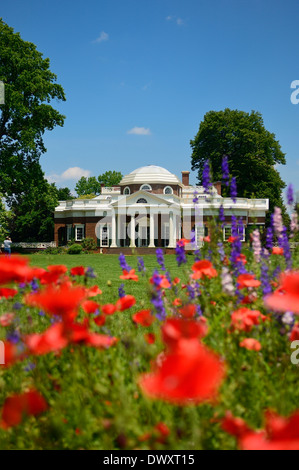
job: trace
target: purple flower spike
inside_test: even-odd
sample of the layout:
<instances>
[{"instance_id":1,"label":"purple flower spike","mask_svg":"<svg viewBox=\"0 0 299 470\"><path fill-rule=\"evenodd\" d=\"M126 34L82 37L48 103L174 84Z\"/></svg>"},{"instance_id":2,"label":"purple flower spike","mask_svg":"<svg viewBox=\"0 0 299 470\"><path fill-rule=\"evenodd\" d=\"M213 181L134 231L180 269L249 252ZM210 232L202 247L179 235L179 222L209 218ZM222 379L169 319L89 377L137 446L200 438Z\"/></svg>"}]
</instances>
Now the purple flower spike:
<instances>
[{"instance_id":1,"label":"purple flower spike","mask_svg":"<svg viewBox=\"0 0 299 470\"><path fill-rule=\"evenodd\" d=\"M290 184L287 189L287 199L288 205L292 206L294 202L294 192L292 184Z\"/></svg>"},{"instance_id":2,"label":"purple flower spike","mask_svg":"<svg viewBox=\"0 0 299 470\"><path fill-rule=\"evenodd\" d=\"M236 203L237 191L236 177L232 177L231 181L230 192L231 199L232 199L234 203Z\"/></svg>"},{"instance_id":3,"label":"purple flower spike","mask_svg":"<svg viewBox=\"0 0 299 470\"><path fill-rule=\"evenodd\" d=\"M225 185L228 186L229 184L229 170L228 157L225 155L222 160L222 179Z\"/></svg>"},{"instance_id":4,"label":"purple flower spike","mask_svg":"<svg viewBox=\"0 0 299 470\"><path fill-rule=\"evenodd\" d=\"M209 160L206 160L203 167L202 180L204 191L206 194L209 193L209 188L212 186L210 172L210 167Z\"/></svg>"}]
</instances>

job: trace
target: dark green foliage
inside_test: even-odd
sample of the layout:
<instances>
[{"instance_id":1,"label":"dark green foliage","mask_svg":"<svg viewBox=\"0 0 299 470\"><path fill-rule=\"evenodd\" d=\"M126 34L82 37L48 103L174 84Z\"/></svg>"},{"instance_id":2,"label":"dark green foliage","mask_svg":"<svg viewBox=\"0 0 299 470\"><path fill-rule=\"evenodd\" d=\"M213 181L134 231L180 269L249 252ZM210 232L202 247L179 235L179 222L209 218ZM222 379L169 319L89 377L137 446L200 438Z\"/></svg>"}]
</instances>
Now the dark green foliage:
<instances>
[{"instance_id":1,"label":"dark green foliage","mask_svg":"<svg viewBox=\"0 0 299 470\"><path fill-rule=\"evenodd\" d=\"M82 246L84 250L89 251L95 250L97 247L97 245L93 238L86 238L82 240L81 245Z\"/></svg>"},{"instance_id":2,"label":"dark green foliage","mask_svg":"<svg viewBox=\"0 0 299 470\"><path fill-rule=\"evenodd\" d=\"M45 179L39 163L39 158L46 150L43 140L43 134L48 130L53 130L56 125L63 126L65 117L52 107L50 103L53 99L65 101L64 89L56 82L56 75L49 70L49 59L44 59L41 53L36 50L36 46L32 43L25 41L6 24L0 18L0 80L4 83L5 91L5 104L0 105L0 187L10 210L9 230L14 241L53 241L53 212L58 201L57 194Z\"/></svg>"},{"instance_id":3,"label":"dark green foliage","mask_svg":"<svg viewBox=\"0 0 299 470\"><path fill-rule=\"evenodd\" d=\"M78 244L74 244L70 246L67 251L68 254L78 254L82 253L83 249L82 245Z\"/></svg>"},{"instance_id":4,"label":"dark green foliage","mask_svg":"<svg viewBox=\"0 0 299 470\"><path fill-rule=\"evenodd\" d=\"M106 171L106 172L98 176L98 179L99 183L100 183L107 187L118 185L121 180L123 177L122 173L121 172L113 171Z\"/></svg>"},{"instance_id":5,"label":"dark green foliage","mask_svg":"<svg viewBox=\"0 0 299 470\"><path fill-rule=\"evenodd\" d=\"M98 178L94 177L81 177L77 183L75 189L79 197L86 196L96 195L100 194L101 190L101 185L109 187L116 185L118 185L123 176L120 172L112 171L106 171L106 172L98 176Z\"/></svg>"},{"instance_id":6,"label":"dark green foliage","mask_svg":"<svg viewBox=\"0 0 299 470\"><path fill-rule=\"evenodd\" d=\"M49 70L49 59L44 59L33 43L26 42L5 23L0 18L0 80L4 82L5 90L5 104L0 106L0 184L4 196L12 196L26 191L32 171L32 166L37 164L41 155L46 152L42 136L46 130L52 130L56 125L63 126L64 117L50 105L51 100L65 100L63 88L56 81L56 75Z\"/></svg>"},{"instance_id":7,"label":"dark green foliage","mask_svg":"<svg viewBox=\"0 0 299 470\"><path fill-rule=\"evenodd\" d=\"M192 152L191 161L193 170L198 170L198 180L201 184L202 171L205 160L209 159L211 166L214 181L220 181L222 176L221 169L222 159L224 155L228 156L230 171L231 175L236 177L237 181L238 196L249 198L269 198L271 213L275 205L285 210L282 198L282 190L285 186L278 172L274 167L277 164L286 164L285 155L282 151L279 143L276 139L274 134L265 129L262 117L259 112L253 111L249 114L244 111L226 109L223 111L210 111L204 116L204 120L200 123L199 130L194 139L190 141ZM227 189L223 184L222 188L224 196L230 195Z\"/></svg>"}]
</instances>

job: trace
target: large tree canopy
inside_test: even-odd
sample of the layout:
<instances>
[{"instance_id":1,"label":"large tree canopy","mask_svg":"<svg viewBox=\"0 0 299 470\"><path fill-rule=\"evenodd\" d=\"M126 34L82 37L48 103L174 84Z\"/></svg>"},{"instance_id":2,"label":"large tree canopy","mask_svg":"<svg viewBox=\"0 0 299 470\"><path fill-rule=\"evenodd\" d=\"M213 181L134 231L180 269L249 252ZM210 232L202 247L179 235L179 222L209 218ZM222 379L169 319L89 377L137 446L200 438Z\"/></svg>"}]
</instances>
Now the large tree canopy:
<instances>
[{"instance_id":1,"label":"large tree canopy","mask_svg":"<svg viewBox=\"0 0 299 470\"><path fill-rule=\"evenodd\" d=\"M5 95L5 103L0 106L0 183L3 194L10 196L26 191L31 164L39 161L39 157L46 151L43 141L43 135L46 130L51 130L57 125L62 126L64 122L64 116L52 107L50 103L52 99L65 100L63 88L56 81L56 75L49 70L49 59L44 59L34 44L23 40L18 33L14 33L13 29L0 19L0 80L4 83Z\"/></svg>"},{"instance_id":2,"label":"large tree canopy","mask_svg":"<svg viewBox=\"0 0 299 470\"><path fill-rule=\"evenodd\" d=\"M286 186L274 166L278 164L286 164L285 155L282 151L279 143L276 139L274 134L266 130L260 113L253 110L250 114L239 110L231 110L227 108L223 111L209 111L200 124L198 133L190 143L193 152L191 158L192 170L198 170L198 182L202 183L202 173L204 162L209 159L214 181L221 180L221 165L224 154L228 157L230 172L237 179L238 197L244 197L269 198L271 211L275 205L284 208L282 197L282 189ZM225 185L222 194L227 195Z\"/></svg>"},{"instance_id":3,"label":"large tree canopy","mask_svg":"<svg viewBox=\"0 0 299 470\"><path fill-rule=\"evenodd\" d=\"M0 104L0 185L1 191L11 211L11 217L9 222L12 238L24 241L53 239L53 213L57 199L56 194L45 179L39 163L39 158L46 150L43 140L43 135L45 131L54 129L56 125L63 126L65 117L50 105L52 100L65 100L64 90L56 81L56 75L49 70L49 59L44 59L34 44L23 40L19 35L0 18L0 80L4 85L4 104Z\"/></svg>"},{"instance_id":4,"label":"large tree canopy","mask_svg":"<svg viewBox=\"0 0 299 470\"><path fill-rule=\"evenodd\" d=\"M89 177L81 177L76 184L75 189L79 197L91 195L95 195L100 194L102 185L109 187L116 185L118 185L121 180L123 176L121 172L113 171L109 170L104 173L99 175L97 179L95 176Z\"/></svg>"}]
</instances>

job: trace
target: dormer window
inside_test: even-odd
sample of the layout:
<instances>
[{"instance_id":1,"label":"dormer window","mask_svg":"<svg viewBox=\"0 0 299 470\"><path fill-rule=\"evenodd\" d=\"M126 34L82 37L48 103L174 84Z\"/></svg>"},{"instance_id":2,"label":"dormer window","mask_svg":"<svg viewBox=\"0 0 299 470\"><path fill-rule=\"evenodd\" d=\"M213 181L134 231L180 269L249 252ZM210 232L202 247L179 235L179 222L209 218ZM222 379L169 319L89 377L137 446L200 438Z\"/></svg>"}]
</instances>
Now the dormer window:
<instances>
[{"instance_id":1,"label":"dormer window","mask_svg":"<svg viewBox=\"0 0 299 470\"><path fill-rule=\"evenodd\" d=\"M173 190L170 186L166 186L164 189L164 194L167 195L173 194Z\"/></svg>"},{"instance_id":2,"label":"dormer window","mask_svg":"<svg viewBox=\"0 0 299 470\"><path fill-rule=\"evenodd\" d=\"M147 200L143 198L139 198L137 201L137 203L146 204L147 204Z\"/></svg>"},{"instance_id":3,"label":"dormer window","mask_svg":"<svg viewBox=\"0 0 299 470\"><path fill-rule=\"evenodd\" d=\"M130 195L130 188L129 187L125 187L123 194L126 195Z\"/></svg>"},{"instance_id":4,"label":"dormer window","mask_svg":"<svg viewBox=\"0 0 299 470\"><path fill-rule=\"evenodd\" d=\"M140 188L140 190L147 191L151 191L152 189L150 185L148 184L143 184Z\"/></svg>"}]
</instances>

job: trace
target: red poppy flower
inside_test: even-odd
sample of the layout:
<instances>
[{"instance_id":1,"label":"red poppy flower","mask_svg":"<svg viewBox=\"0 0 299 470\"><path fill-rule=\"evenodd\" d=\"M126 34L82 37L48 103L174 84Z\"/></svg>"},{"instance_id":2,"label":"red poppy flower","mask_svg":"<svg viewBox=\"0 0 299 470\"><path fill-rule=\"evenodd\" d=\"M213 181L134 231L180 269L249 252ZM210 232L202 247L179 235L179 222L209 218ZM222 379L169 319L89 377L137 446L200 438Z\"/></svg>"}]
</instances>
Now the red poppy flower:
<instances>
[{"instance_id":1,"label":"red poppy flower","mask_svg":"<svg viewBox=\"0 0 299 470\"><path fill-rule=\"evenodd\" d=\"M3 346L4 352L4 364L0 364L0 366L4 367L5 368L10 366L17 362L18 360L22 360L26 355L26 351L20 351L17 345L9 341L4 341L4 348Z\"/></svg>"},{"instance_id":2,"label":"red poppy flower","mask_svg":"<svg viewBox=\"0 0 299 470\"><path fill-rule=\"evenodd\" d=\"M30 282L33 278L33 270L28 265L29 261L27 258L16 256L15 255L10 257L1 257L0 262L0 285L7 284L13 282Z\"/></svg>"},{"instance_id":3,"label":"red poppy flower","mask_svg":"<svg viewBox=\"0 0 299 470\"><path fill-rule=\"evenodd\" d=\"M183 338L188 339L200 338L204 337L207 333L208 329L206 324L206 320L203 316L198 320L188 320L176 318L168 318L164 323L161 329L163 342L168 345L169 348L174 348L179 340Z\"/></svg>"},{"instance_id":4,"label":"red poppy flower","mask_svg":"<svg viewBox=\"0 0 299 470\"><path fill-rule=\"evenodd\" d=\"M135 297L131 295L125 295L125 296L119 299L116 303L116 309L120 311L122 311L131 308L134 304L135 306L136 301Z\"/></svg>"},{"instance_id":5,"label":"red poppy flower","mask_svg":"<svg viewBox=\"0 0 299 470\"><path fill-rule=\"evenodd\" d=\"M96 285L91 287L86 290L87 294L88 297L92 297L94 296L101 295L102 293L101 289Z\"/></svg>"},{"instance_id":6,"label":"red poppy flower","mask_svg":"<svg viewBox=\"0 0 299 470\"><path fill-rule=\"evenodd\" d=\"M36 333L28 335L23 339L28 348L31 354L40 355L47 354L50 352L55 352L60 350L64 348L68 345L68 340L65 335L65 331L63 323L59 322L54 324L50 326L47 330L40 334L36 334Z\"/></svg>"},{"instance_id":7,"label":"red poppy flower","mask_svg":"<svg viewBox=\"0 0 299 470\"><path fill-rule=\"evenodd\" d=\"M193 279L199 279L205 276L209 278L216 277L218 274L216 270L213 267L212 263L208 260L203 260L197 261L193 264L192 269L194 272L192 276Z\"/></svg>"},{"instance_id":8,"label":"red poppy flower","mask_svg":"<svg viewBox=\"0 0 299 470\"><path fill-rule=\"evenodd\" d=\"M227 241L230 243L232 243L236 241L237 239L237 237L231 236L230 236Z\"/></svg>"},{"instance_id":9,"label":"red poppy flower","mask_svg":"<svg viewBox=\"0 0 299 470\"><path fill-rule=\"evenodd\" d=\"M165 354L163 360L159 365L156 363L154 369L150 373L142 375L139 380L139 384L144 393L153 398L160 399L180 405L185 405L193 403L198 403L215 398L224 376L224 366L216 354L199 343L197 339L182 339L178 341L176 348Z\"/></svg>"},{"instance_id":10,"label":"red poppy flower","mask_svg":"<svg viewBox=\"0 0 299 470\"><path fill-rule=\"evenodd\" d=\"M231 324L234 329L241 330L248 332L251 330L254 325L258 325L261 321L265 321L267 317L263 315L260 311L256 310L251 310L245 307L242 307L232 313L231 320Z\"/></svg>"},{"instance_id":11,"label":"red poppy flower","mask_svg":"<svg viewBox=\"0 0 299 470\"><path fill-rule=\"evenodd\" d=\"M176 276L173 280L172 284L175 285L179 284L180 283L180 279L177 277Z\"/></svg>"},{"instance_id":12,"label":"red poppy flower","mask_svg":"<svg viewBox=\"0 0 299 470\"><path fill-rule=\"evenodd\" d=\"M113 304L106 304L101 306L101 310L104 315L110 315L114 314L117 309L115 305Z\"/></svg>"},{"instance_id":13,"label":"red poppy flower","mask_svg":"<svg viewBox=\"0 0 299 470\"><path fill-rule=\"evenodd\" d=\"M222 419L221 424L222 429L226 431L228 433L233 435L237 437L239 437L249 432L251 432L251 430L248 426L244 420L238 417L234 417L230 411L227 411L224 418Z\"/></svg>"},{"instance_id":14,"label":"red poppy flower","mask_svg":"<svg viewBox=\"0 0 299 470\"><path fill-rule=\"evenodd\" d=\"M299 323L295 323L292 329L290 336L290 341L299 340Z\"/></svg>"},{"instance_id":15,"label":"red poppy flower","mask_svg":"<svg viewBox=\"0 0 299 470\"><path fill-rule=\"evenodd\" d=\"M54 273L60 276L68 271L68 268L64 265L49 265L47 268L49 272Z\"/></svg>"},{"instance_id":16,"label":"red poppy flower","mask_svg":"<svg viewBox=\"0 0 299 470\"><path fill-rule=\"evenodd\" d=\"M237 258L236 260L237 262L241 261L243 264L244 266L247 262L246 257L244 254L240 254Z\"/></svg>"},{"instance_id":17,"label":"red poppy flower","mask_svg":"<svg viewBox=\"0 0 299 470\"><path fill-rule=\"evenodd\" d=\"M239 344L239 346L249 350L260 351L262 347L259 341L253 338L244 338Z\"/></svg>"},{"instance_id":18,"label":"red poppy flower","mask_svg":"<svg viewBox=\"0 0 299 470\"><path fill-rule=\"evenodd\" d=\"M195 316L196 312L196 305L192 304L189 304L185 305L181 308L179 308L179 312L183 317L187 318L191 318Z\"/></svg>"},{"instance_id":19,"label":"red poppy flower","mask_svg":"<svg viewBox=\"0 0 299 470\"><path fill-rule=\"evenodd\" d=\"M156 289L162 289L160 288L166 289L171 288L171 285L169 281L165 275L159 275L156 277L158 277L160 281L159 286L156 285ZM153 284L155 283L153 277L150 279L150 283Z\"/></svg>"},{"instance_id":20,"label":"red poppy flower","mask_svg":"<svg viewBox=\"0 0 299 470\"><path fill-rule=\"evenodd\" d=\"M132 269L128 272L127 270L123 270L123 275L119 275L120 279L127 280L139 281L138 275L135 274L135 269Z\"/></svg>"},{"instance_id":21,"label":"red poppy flower","mask_svg":"<svg viewBox=\"0 0 299 470\"><path fill-rule=\"evenodd\" d=\"M0 288L0 297L10 298L15 296L19 292L15 289L9 288Z\"/></svg>"},{"instance_id":22,"label":"red poppy flower","mask_svg":"<svg viewBox=\"0 0 299 470\"><path fill-rule=\"evenodd\" d=\"M99 315L94 318L95 325L96 324L98 326L103 326L105 324L106 320L106 319L105 315Z\"/></svg>"},{"instance_id":23,"label":"red poppy flower","mask_svg":"<svg viewBox=\"0 0 299 470\"><path fill-rule=\"evenodd\" d=\"M33 294L26 294L25 301L28 305L41 307L43 309L47 312L56 315L61 315L62 317L73 316L78 309L81 302L86 297L86 293L84 287L71 287L66 284L63 284L57 287L50 285L45 288L45 289Z\"/></svg>"},{"instance_id":24,"label":"red poppy flower","mask_svg":"<svg viewBox=\"0 0 299 470\"><path fill-rule=\"evenodd\" d=\"M105 349L115 344L119 340L115 337L111 337L109 336L96 333L90 333L86 339L85 338L84 344L95 347L101 349Z\"/></svg>"},{"instance_id":25,"label":"red poppy flower","mask_svg":"<svg viewBox=\"0 0 299 470\"><path fill-rule=\"evenodd\" d=\"M283 255L284 253L284 249L281 247L273 247L272 250L272 254L279 255Z\"/></svg>"},{"instance_id":26,"label":"red poppy flower","mask_svg":"<svg viewBox=\"0 0 299 470\"><path fill-rule=\"evenodd\" d=\"M203 241L208 243L211 242L210 236L208 235L204 237L203 236Z\"/></svg>"},{"instance_id":27,"label":"red poppy flower","mask_svg":"<svg viewBox=\"0 0 299 470\"><path fill-rule=\"evenodd\" d=\"M182 247L190 243L191 241L191 239L187 239L183 238L179 240L178 239L177 244L181 247Z\"/></svg>"},{"instance_id":28,"label":"red poppy flower","mask_svg":"<svg viewBox=\"0 0 299 470\"><path fill-rule=\"evenodd\" d=\"M41 394L37 391L33 389L29 391L22 394L16 394L9 397L5 400L2 410L2 419L1 424L3 428L8 428L20 424L24 415L37 415L47 410L48 406L45 400Z\"/></svg>"},{"instance_id":29,"label":"red poppy flower","mask_svg":"<svg viewBox=\"0 0 299 470\"><path fill-rule=\"evenodd\" d=\"M136 313L132 316L133 321L145 327L148 327L154 322L155 318L151 313L151 310L149 309L147 310L142 310Z\"/></svg>"},{"instance_id":30,"label":"red poppy flower","mask_svg":"<svg viewBox=\"0 0 299 470\"><path fill-rule=\"evenodd\" d=\"M154 333L146 333L144 336L145 339L148 344L152 344L154 343L156 338Z\"/></svg>"},{"instance_id":31,"label":"red poppy flower","mask_svg":"<svg viewBox=\"0 0 299 470\"><path fill-rule=\"evenodd\" d=\"M288 418L280 416L272 411L267 411L265 414L265 429L258 431L254 431L249 428L243 420L240 421L240 424L235 426L231 425L225 426L225 430L231 434L235 435L238 439L239 447L243 450L299 450L299 412L297 411ZM237 422L238 418L231 417L231 422Z\"/></svg>"},{"instance_id":32,"label":"red poppy flower","mask_svg":"<svg viewBox=\"0 0 299 470\"><path fill-rule=\"evenodd\" d=\"M85 273L85 267L81 266L77 266L79 267L74 267L70 269L70 274L74 276L83 276Z\"/></svg>"},{"instance_id":33,"label":"red poppy flower","mask_svg":"<svg viewBox=\"0 0 299 470\"><path fill-rule=\"evenodd\" d=\"M99 304L92 300L86 300L82 302L82 307L85 312L89 314L93 313L97 310L99 309Z\"/></svg>"},{"instance_id":34,"label":"red poppy flower","mask_svg":"<svg viewBox=\"0 0 299 470\"><path fill-rule=\"evenodd\" d=\"M274 293L267 296L264 300L267 307L273 310L281 311L283 312L287 311L291 311L294 313L299 314L299 271L292 271L282 275L280 281L281 281L281 285Z\"/></svg>"},{"instance_id":35,"label":"red poppy flower","mask_svg":"<svg viewBox=\"0 0 299 470\"><path fill-rule=\"evenodd\" d=\"M247 273L246 273L238 276L237 280L238 286L240 289L251 287L256 287L260 286L261 282L258 280L256 280L254 275Z\"/></svg>"}]
</instances>

